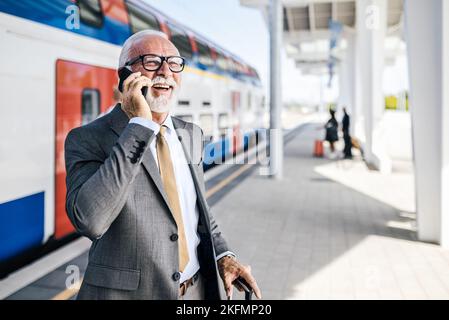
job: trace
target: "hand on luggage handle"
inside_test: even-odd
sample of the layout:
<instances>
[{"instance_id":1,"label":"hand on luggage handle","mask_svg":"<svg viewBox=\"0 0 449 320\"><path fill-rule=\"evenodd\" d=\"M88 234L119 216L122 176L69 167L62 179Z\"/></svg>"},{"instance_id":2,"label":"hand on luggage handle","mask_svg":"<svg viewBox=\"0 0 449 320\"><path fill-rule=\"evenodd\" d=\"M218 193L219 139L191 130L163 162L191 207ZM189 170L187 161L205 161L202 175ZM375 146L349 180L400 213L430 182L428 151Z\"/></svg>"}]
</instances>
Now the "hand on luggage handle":
<instances>
[{"instance_id":1,"label":"hand on luggage handle","mask_svg":"<svg viewBox=\"0 0 449 320\"><path fill-rule=\"evenodd\" d=\"M239 277L233 282L239 284L243 289L245 292L245 300L252 300L253 289L252 288L242 277ZM228 297L228 300L232 299L230 298L232 297Z\"/></svg>"}]
</instances>

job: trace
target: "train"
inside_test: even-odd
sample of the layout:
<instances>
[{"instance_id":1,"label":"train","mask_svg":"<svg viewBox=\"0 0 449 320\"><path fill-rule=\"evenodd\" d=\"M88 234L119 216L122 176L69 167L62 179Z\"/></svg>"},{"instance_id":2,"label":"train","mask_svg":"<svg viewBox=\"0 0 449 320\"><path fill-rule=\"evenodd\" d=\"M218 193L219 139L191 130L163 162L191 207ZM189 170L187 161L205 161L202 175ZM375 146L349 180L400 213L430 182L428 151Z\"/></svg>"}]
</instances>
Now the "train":
<instances>
[{"instance_id":1,"label":"train","mask_svg":"<svg viewBox=\"0 0 449 320\"><path fill-rule=\"evenodd\" d=\"M182 85L172 114L197 124L202 128L207 140L204 158L206 168L253 145L259 129L263 127L262 119L266 111L264 91L257 70L232 53L183 24L171 18L144 1L134 0L1 0L0 5L0 120L0 278L47 252L76 237L75 231L66 214L65 205L66 188L65 183L64 142L67 134L71 129L92 121L116 104L114 92L118 84L117 69L119 53L125 40L135 32L150 29L164 32L186 59Z\"/></svg>"}]
</instances>

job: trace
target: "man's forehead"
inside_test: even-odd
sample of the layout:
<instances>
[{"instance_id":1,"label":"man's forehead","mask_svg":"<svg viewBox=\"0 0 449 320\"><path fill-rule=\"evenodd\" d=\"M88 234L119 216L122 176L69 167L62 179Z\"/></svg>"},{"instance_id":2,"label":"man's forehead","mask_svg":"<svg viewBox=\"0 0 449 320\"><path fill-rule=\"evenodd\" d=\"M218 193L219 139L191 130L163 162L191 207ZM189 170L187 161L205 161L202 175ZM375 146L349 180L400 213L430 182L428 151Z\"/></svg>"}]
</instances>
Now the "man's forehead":
<instances>
[{"instance_id":1,"label":"man's forehead","mask_svg":"<svg viewBox=\"0 0 449 320\"><path fill-rule=\"evenodd\" d=\"M132 46L132 49L140 54L144 54L151 53L163 55L177 55L178 51L176 47L168 40L161 37L152 36L148 36L143 38Z\"/></svg>"}]
</instances>

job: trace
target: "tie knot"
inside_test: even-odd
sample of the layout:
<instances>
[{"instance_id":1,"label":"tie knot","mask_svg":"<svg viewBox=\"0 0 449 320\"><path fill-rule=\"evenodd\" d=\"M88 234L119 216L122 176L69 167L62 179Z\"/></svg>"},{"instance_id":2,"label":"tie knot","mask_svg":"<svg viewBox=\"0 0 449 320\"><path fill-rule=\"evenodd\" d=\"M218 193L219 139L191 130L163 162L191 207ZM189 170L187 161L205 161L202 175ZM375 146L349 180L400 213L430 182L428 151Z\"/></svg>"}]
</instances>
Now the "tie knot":
<instances>
[{"instance_id":1,"label":"tie knot","mask_svg":"<svg viewBox=\"0 0 449 320\"><path fill-rule=\"evenodd\" d=\"M165 136L166 131L167 127L166 125L162 125L160 128L160 134L163 136Z\"/></svg>"}]
</instances>

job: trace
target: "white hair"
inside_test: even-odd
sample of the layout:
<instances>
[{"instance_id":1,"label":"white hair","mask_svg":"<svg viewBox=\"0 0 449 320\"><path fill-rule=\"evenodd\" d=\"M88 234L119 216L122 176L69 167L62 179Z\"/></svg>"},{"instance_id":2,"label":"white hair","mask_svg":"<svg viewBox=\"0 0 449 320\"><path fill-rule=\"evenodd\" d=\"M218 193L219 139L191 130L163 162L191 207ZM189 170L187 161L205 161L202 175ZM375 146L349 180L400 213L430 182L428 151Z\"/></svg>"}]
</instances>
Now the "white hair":
<instances>
[{"instance_id":1,"label":"white hair","mask_svg":"<svg viewBox=\"0 0 449 320\"><path fill-rule=\"evenodd\" d=\"M168 36L164 33L160 31L151 30L147 29L149 30L143 30L136 33L131 36L124 42L119 58L119 63L118 68L124 67L125 63L132 57L129 57L129 53L134 44L139 41L146 37L153 36L158 36L163 38L169 40Z\"/></svg>"}]
</instances>

